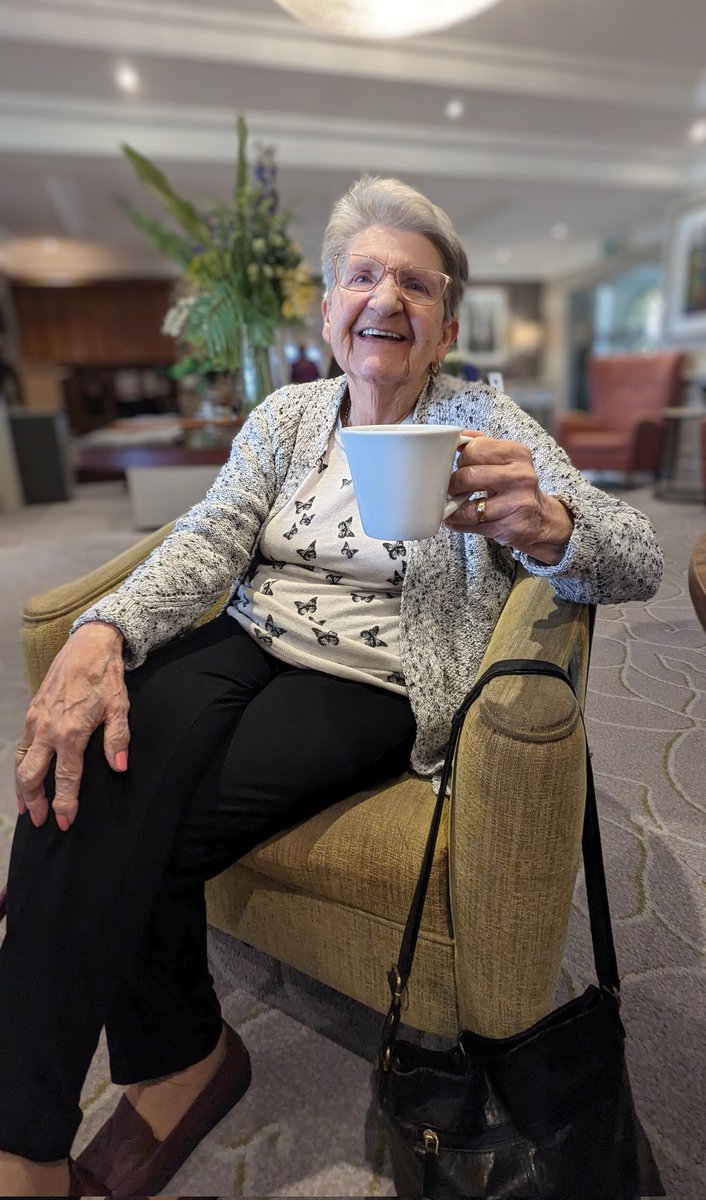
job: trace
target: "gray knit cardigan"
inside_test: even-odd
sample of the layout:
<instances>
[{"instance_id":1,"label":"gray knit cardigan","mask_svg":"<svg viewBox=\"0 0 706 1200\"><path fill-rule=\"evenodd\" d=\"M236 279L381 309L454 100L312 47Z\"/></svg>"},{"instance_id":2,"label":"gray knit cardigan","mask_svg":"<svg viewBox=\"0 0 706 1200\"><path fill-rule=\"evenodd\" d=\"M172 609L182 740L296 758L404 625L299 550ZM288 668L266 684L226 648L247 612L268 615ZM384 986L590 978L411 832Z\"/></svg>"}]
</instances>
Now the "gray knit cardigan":
<instances>
[{"instance_id":1,"label":"gray knit cardigan","mask_svg":"<svg viewBox=\"0 0 706 1200\"><path fill-rule=\"evenodd\" d=\"M456 533L442 527L434 537L411 544L400 610L400 659L418 728L410 765L421 774L435 774L440 768L453 714L469 688L511 587L516 558L533 574L546 576L560 598L582 602L614 602L652 597L661 579L662 556L646 516L587 483L551 437L508 397L483 384L460 385L457 379L441 375L426 388L416 408L417 422L455 425L527 444L543 491L560 496L572 513L575 527L563 559L549 567L481 536ZM81 616L73 628L96 618L116 625L124 635L126 667L138 667L148 652L182 633L246 572L256 551L265 519L282 508L326 449L346 384L344 378L283 387L256 408L234 440L230 456L203 501L181 517L172 533L119 588Z\"/></svg>"}]
</instances>

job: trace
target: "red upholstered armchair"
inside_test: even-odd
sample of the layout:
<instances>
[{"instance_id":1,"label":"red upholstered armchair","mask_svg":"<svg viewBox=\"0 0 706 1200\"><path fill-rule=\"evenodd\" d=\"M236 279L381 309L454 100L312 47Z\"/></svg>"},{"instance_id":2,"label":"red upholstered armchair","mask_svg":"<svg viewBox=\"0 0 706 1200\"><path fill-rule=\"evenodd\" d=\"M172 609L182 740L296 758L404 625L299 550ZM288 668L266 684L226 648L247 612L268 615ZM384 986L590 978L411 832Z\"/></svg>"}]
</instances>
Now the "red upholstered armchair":
<instances>
[{"instance_id":1,"label":"red upholstered armchair","mask_svg":"<svg viewBox=\"0 0 706 1200\"><path fill-rule=\"evenodd\" d=\"M589 413L572 412L558 416L556 436L577 468L625 472L628 483L633 472L657 470L661 438L661 412L666 407L677 405L679 401L681 367L683 356L679 351L636 356L590 357L589 362Z\"/></svg>"}]
</instances>

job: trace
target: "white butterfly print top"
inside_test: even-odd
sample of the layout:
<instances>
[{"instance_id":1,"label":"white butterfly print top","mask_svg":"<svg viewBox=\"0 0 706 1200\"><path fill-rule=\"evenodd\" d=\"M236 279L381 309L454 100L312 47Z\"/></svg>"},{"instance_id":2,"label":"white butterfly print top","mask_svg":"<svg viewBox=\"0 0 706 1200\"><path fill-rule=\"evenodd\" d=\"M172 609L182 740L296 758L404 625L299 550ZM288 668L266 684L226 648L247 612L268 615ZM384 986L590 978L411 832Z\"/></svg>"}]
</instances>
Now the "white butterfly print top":
<instances>
[{"instance_id":1,"label":"white butterfly print top","mask_svg":"<svg viewBox=\"0 0 706 1200\"><path fill-rule=\"evenodd\" d=\"M384 543L363 534L347 461L337 425L322 459L318 459L290 502L264 526L257 563L234 595L227 611L272 654L286 661L405 693L399 655L398 632L401 589L407 565L407 548L402 542Z\"/></svg>"}]
</instances>

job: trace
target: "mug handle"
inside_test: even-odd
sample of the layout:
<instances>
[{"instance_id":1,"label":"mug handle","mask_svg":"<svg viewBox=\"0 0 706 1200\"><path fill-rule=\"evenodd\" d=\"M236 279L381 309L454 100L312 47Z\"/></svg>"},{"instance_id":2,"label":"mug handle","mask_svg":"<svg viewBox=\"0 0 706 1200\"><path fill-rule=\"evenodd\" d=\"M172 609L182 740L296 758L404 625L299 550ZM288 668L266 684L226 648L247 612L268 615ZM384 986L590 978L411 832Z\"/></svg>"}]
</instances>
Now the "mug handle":
<instances>
[{"instance_id":1,"label":"mug handle","mask_svg":"<svg viewBox=\"0 0 706 1200\"><path fill-rule=\"evenodd\" d=\"M442 519L446 519L464 503L473 497L486 496L484 492L473 492L454 496L447 496L447 500L444 507ZM458 446L459 449L475 439L464 435L459 435Z\"/></svg>"}]
</instances>

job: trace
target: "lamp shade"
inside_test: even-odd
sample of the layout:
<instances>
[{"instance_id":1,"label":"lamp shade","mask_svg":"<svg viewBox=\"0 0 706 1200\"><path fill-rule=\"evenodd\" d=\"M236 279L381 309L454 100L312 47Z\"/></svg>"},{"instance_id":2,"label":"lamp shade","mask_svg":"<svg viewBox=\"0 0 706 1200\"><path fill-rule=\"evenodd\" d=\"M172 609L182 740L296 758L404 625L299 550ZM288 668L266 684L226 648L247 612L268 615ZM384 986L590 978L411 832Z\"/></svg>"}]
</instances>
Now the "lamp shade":
<instances>
[{"instance_id":1,"label":"lamp shade","mask_svg":"<svg viewBox=\"0 0 706 1200\"><path fill-rule=\"evenodd\" d=\"M305 24L323 32L359 38L382 39L402 38L445 28L472 17L495 4L497 0L409 0L276 0L280 6Z\"/></svg>"}]
</instances>

